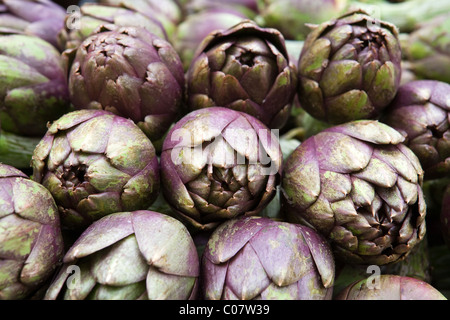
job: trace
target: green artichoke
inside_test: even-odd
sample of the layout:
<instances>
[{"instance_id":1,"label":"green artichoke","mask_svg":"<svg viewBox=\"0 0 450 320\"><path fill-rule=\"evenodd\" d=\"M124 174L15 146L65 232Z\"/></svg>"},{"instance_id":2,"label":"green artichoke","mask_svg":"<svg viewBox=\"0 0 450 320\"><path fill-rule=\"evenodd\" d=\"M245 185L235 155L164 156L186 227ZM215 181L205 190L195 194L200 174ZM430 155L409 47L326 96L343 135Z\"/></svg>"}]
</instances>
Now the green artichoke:
<instances>
[{"instance_id":1,"label":"green artichoke","mask_svg":"<svg viewBox=\"0 0 450 320\"><path fill-rule=\"evenodd\" d=\"M304 226L274 221L267 218L257 217L246 217L225 222L214 231L208 242L202 258L202 292L206 300L330 300L332 296L335 267L333 255L326 240L313 230Z\"/></svg>"},{"instance_id":2,"label":"green artichoke","mask_svg":"<svg viewBox=\"0 0 450 320\"><path fill-rule=\"evenodd\" d=\"M132 121L102 110L83 110L70 113L55 121L37 147L33 155L32 163L34 180L44 185L53 195L60 211L62 224L65 228L75 230L82 230L90 224L106 215L117 212L141 210L146 209L153 203L159 193L159 166L154 147L151 142L145 135Z\"/></svg>"},{"instance_id":3,"label":"green artichoke","mask_svg":"<svg viewBox=\"0 0 450 320\"><path fill-rule=\"evenodd\" d=\"M180 58L171 44L142 28L108 26L101 28L98 32L84 41L77 50L69 75L69 90L72 103L78 109L102 109L133 120L152 141L160 140L171 126L182 113L185 80L183 66Z\"/></svg>"},{"instance_id":4,"label":"green artichoke","mask_svg":"<svg viewBox=\"0 0 450 320\"><path fill-rule=\"evenodd\" d=\"M299 146L286 161L283 169L282 189L283 213L288 221L307 225L313 227L330 241L337 259L347 263L372 264L383 265L404 259L424 237L426 232L426 206L422 190L423 172L419 161L413 152L403 144L404 138L400 133L386 125L374 120L360 120L329 128L308 139Z\"/></svg>"},{"instance_id":5,"label":"green artichoke","mask_svg":"<svg viewBox=\"0 0 450 320\"><path fill-rule=\"evenodd\" d=\"M295 40L304 40L310 32L309 24L319 24L334 18L341 14L347 6L348 0L257 0L259 10L258 23L261 19L261 24L265 26L277 29L282 32L286 39Z\"/></svg>"},{"instance_id":6,"label":"green artichoke","mask_svg":"<svg viewBox=\"0 0 450 320\"><path fill-rule=\"evenodd\" d=\"M215 107L197 110L185 116L171 129L164 142L161 157L161 173L162 191L168 203L173 209L175 216L185 223L193 231L212 230L224 221L244 215L250 216L259 214L270 202L274 197L281 178L282 166L282 154L278 138L275 133L270 132L264 124L248 114L221 107Z\"/></svg>"},{"instance_id":7,"label":"green artichoke","mask_svg":"<svg viewBox=\"0 0 450 320\"><path fill-rule=\"evenodd\" d=\"M160 22L151 16L145 14L134 10L121 7L102 5L91 3L85 3L80 8L80 19L78 22L81 28L73 28L67 22L64 29L60 32L58 40L59 46L65 49L76 49L83 41L96 32L98 28L106 24L111 24L122 27L139 27L144 28L163 39L168 40L167 34L164 28ZM73 17L68 16L66 22Z\"/></svg>"},{"instance_id":8,"label":"green artichoke","mask_svg":"<svg viewBox=\"0 0 450 320\"><path fill-rule=\"evenodd\" d=\"M192 238L182 223L175 219L159 213L148 211L136 211L112 214L97 221L87 228L65 255L63 266L46 293L44 300L64 299L69 300L180 300L195 299L197 294L199 273L199 258Z\"/></svg>"},{"instance_id":9,"label":"green artichoke","mask_svg":"<svg viewBox=\"0 0 450 320\"><path fill-rule=\"evenodd\" d=\"M203 40L187 73L188 103L190 110L194 110L216 106L224 107L235 110L245 112L257 118L270 128L279 129L284 126L290 114L292 104L296 91L297 79L295 69L290 63L283 36L278 30L258 27L253 21L246 20L226 30L213 32Z\"/></svg>"},{"instance_id":10,"label":"green artichoke","mask_svg":"<svg viewBox=\"0 0 450 320\"><path fill-rule=\"evenodd\" d=\"M35 36L19 35L0 36L0 121L2 130L23 136L34 137L44 135L47 129L47 123L57 119L68 111L70 106L67 82L60 53L49 43Z\"/></svg>"},{"instance_id":11,"label":"green artichoke","mask_svg":"<svg viewBox=\"0 0 450 320\"><path fill-rule=\"evenodd\" d=\"M410 82L400 87L398 94L393 102L386 111L381 120L405 135L406 139L405 143L418 157L425 172L425 179L435 179L450 175L450 84L432 80L421 80Z\"/></svg>"},{"instance_id":12,"label":"green artichoke","mask_svg":"<svg viewBox=\"0 0 450 320\"><path fill-rule=\"evenodd\" d=\"M438 290L426 282L415 278L392 275L380 275L379 280L367 279L358 281L350 285L337 295L336 300L448 300Z\"/></svg>"},{"instance_id":13,"label":"green artichoke","mask_svg":"<svg viewBox=\"0 0 450 320\"><path fill-rule=\"evenodd\" d=\"M39 289L51 278L64 254L63 240L60 228L60 222L57 207L49 191L41 185L33 181L20 171L12 167L0 163L0 300L19 300L26 299Z\"/></svg>"},{"instance_id":14,"label":"green artichoke","mask_svg":"<svg viewBox=\"0 0 450 320\"><path fill-rule=\"evenodd\" d=\"M425 79L436 80L450 83L450 14L447 13L433 19L419 26L417 30L413 31L402 44L402 48L404 57L410 64L411 70L419 77Z\"/></svg>"},{"instance_id":15,"label":"green artichoke","mask_svg":"<svg viewBox=\"0 0 450 320\"><path fill-rule=\"evenodd\" d=\"M66 11L59 5L50 0L0 0L0 34L22 34L36 36L50 43L60 50L64 49L58 45L58 35L63 28L66 15Z\"/></svg>"},{"instance_id":16,"label":"green artichoke","mask_svg":"<svg viewBox=\"0 0 450 320\"><path fill-rule=\"evenodd\" d=\"M298 68L299 76L298 97L302 107L315 118L333 124L338 124L361 119L375 119L389 105L396 95L401 79L401 50L396 27L386 22L371 17L362 11L355 11L342 16L337 19L320 24L307 36L299 61Z\"/></svg>"}]
</instances>

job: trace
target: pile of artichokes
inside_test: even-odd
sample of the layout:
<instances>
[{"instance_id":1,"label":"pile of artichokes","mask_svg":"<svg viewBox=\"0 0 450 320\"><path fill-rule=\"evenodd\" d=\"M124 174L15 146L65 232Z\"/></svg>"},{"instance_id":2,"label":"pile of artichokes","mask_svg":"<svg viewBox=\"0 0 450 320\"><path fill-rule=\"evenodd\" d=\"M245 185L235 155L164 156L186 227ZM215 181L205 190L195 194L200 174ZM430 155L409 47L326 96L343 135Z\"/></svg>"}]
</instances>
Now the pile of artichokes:
<instances>
[{"instance_id":1,"label":"pile of artichokes","mask_svg":"<svg viewBox=\"0 0 450 320\"><path fill-rule=\"evenodd\" d=\"M424 1L285 0L275 1L249 0L220 1L212 0L104 0L94 1L0 0L0 300L446 300L450 295L450 215L450 49L448 1Z\"/></svg>"}]
</instances>

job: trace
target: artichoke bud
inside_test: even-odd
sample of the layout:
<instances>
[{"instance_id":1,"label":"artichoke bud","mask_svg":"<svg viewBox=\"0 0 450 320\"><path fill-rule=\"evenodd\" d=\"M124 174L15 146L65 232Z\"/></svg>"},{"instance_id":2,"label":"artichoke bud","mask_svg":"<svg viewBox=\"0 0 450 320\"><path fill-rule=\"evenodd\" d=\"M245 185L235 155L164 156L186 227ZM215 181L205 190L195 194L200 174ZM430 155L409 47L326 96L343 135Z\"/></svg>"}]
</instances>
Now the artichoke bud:
<instances>
[{"instance_id":1,"label":"artichoke bud","mask_svg":"<svg viewBox=\"0 0 450 320\"><path fill-rule=\"evenodd\" d=\"M374 120L360 120L326 129L306 140L289 157L285 163L282 189L283 213L288 221L305 224L312 227L323 235L330 241L337 259L347 263L384 265L404 259L419 242L424 238L426 231L425 217L426 209L422 187L423 181L423 170L418 159L412 151L403 144L405 138L397 131L386 125Z\"/></svg>"},{"instance_id":2,"label":"artichoke bud","mask_svg":"<svg viewBox=\"0 0 450 320\"><path fill-rule=\"evenodd\" d=\"M109 112L100 110L82 110L67 114L56 121L51 125L47 133L34 151L32 163L34 180L42 184L49 189L56 201L61 215L62 223L65 228L76 230L82 230L95 221L106 215L126 209L137 210L148 208L155 200L159 191L159 166L154 146L141 130L130 120L115 115Z\"/></svg>"},{"instance_id":3,"label":"artichoke bud","mask_svg":"<svg viewBox=\"0 0 450 320\"><path fill-rule=\"evenodd\" d=\"M143 28L125 27L119 27L112 25L103 25L96 33L85 40L78 49L69 71L69 89L72 102L77 109L100 109L109 111L120 116L132 119L145 133L153 141L160 140L182 113L184 90L184 71L180 58L171 44Z\"/></svg>"},{"instance_id":4,"label":"artichoke bud","mask_svg":"<svg viewBox=\"0 0 450 320\"><path fill-rule=\"evenodd\" d=\"M211 235L202 256L201 265L202 286L201 291L204 298L208 300L330 300L332 295L335 273L335 264L331 249L325 239L309 228L301 225L275 221L267 218L259 217L243 217L223 222Z\"/></svg>"},{"instance_id":5,"label":"artichoke bud","mask_svg":"<svg viewBox=\"0 0 450 320\"><path fill-rule=\"evenodd\" d=\"M20 300L27 299L38 290L44 286L46 281L50 279L62 260L64 248L59 216L56 204L50 192L40 184L33 181L16 168L0 164L0 276L0 300Z\"/></svg>"},{"instance_id":6,"label":"artichoke bud","mask_svg":"<svg viewBox=\"0 0 450 320\"><path fill-rule=\"evenodd\" d=\"M212 32L203 40L196 53L187 73L187 101L190 111L215 106L224 107L248 113L250 115L257 118L270 128L277 129L284 127L289 116L295 94L297 83L296 71L290 62L283 35L276 29L258 27L253 21L244 20L234 26L225 30Z\"/></svg>"},{"instance_id":7,"label":"artichoke bud","mask_svg":"<svg viewBox=\"0 0 450 320\"><path fill-rule=\"evenodd\" d=\"M256 215L267 206L276 194L276 188L279 183L282 169L282 154L277 134L271 131L257 119L244 113L220 107L212 107L191 112L173 127L165 139L161 156L161 168L163 193L169 204L173 207L175 214L193 230L212 230L222 221L244 215Z\"/></svg>"},{"instance_id":8,"label":"artichoke bud","mask_svg":"<svg viewBox=\"0 0 450 320\"><path fill-rule=\"evenodd\" d=\"M435 179L450 175L450 123L449 119L450 111L450 84L434 80L417 80L408 83L400 87L398 94L393 102L386 111L381 120L404 134L406 138L405 144L414 152L419 159L425 172L425 179Z\"/></svg>"},{"instance_id":9,"label":"artichoke bud","mask_svg":"<svg viewBox=\"0 0 450 320\"><path fill-rule=\"evenodd\" d=\"M299 60L298 69L299 80L298 95L301 106L316 119L333 124L338 124L361 119L376 119L394 98L400 85L401 75L401 51L397 28L392 24L373 18L363 11L359 10L347 14L336 19L325 22L310 32L306 40Z\"/></svg>"},{"instance_id":10,"label":"artichoke bud","mask_svg":"<svg viewBox=\"0 0 450 320\"><path fill-rule=\"evenodd\" d=\"M64 256L64 264L52 282L46 293L44 300L54 300L59 299L72 300L194 300L197 296L199 272L199 259L193 239L181 222L173 218L157 212L149 211L136 211L132 212L119 212L102 218L95 222L85 230Z\"/></svg>"}]
</instances>

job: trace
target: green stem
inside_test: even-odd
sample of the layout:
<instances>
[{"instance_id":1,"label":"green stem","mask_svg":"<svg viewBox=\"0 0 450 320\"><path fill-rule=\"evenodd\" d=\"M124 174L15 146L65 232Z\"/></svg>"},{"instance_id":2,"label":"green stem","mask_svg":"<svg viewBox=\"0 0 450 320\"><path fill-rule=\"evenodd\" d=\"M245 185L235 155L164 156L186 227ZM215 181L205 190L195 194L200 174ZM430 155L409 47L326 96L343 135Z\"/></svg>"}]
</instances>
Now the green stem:
<instances>
[{"instance_id":1,"label":"green stem","mask_svg":"<svg viewBox=\"0 0 450 320\"><path fill-rule=\"evenodd\" d=\"M40 141L40 138L32 138L20 136L2 131L0 133L0 163L6 164L15 167L19 169L26 169L30 168L31 159L34 151L37 145Z\"/></svg>"}]
</instances>

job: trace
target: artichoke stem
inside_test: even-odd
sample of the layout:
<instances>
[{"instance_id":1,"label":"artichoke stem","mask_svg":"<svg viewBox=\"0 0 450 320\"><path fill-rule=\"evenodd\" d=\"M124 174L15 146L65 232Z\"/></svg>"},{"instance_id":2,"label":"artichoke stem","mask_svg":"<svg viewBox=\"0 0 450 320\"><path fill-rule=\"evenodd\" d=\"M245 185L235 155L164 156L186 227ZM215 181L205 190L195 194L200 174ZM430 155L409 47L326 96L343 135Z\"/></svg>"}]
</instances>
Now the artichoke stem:
<instances>
[{"instance_id":1,"label":"artichoke stem","mask_svg":"<svg viewBox=\"0 0 450 320\"><path fill-rule=\"evenodd\" d=\"M40 141L40 138L35 138L25 137L2 131L0 133L0 163L1 163L13 166L19 169L29 169L33 153L36 147Z\"/></svg>"}]
</instances>

